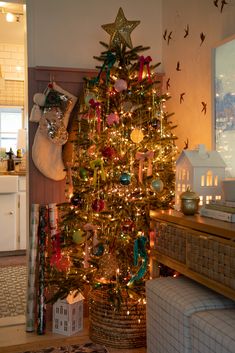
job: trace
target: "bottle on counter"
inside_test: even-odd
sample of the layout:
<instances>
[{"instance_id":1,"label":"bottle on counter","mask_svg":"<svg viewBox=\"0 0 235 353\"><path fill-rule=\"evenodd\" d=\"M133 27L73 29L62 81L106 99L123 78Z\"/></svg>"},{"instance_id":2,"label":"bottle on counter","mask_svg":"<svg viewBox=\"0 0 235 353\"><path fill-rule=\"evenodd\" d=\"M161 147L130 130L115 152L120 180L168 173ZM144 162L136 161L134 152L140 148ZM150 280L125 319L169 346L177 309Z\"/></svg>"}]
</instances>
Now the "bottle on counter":
<instances>
[{"instance_id":1,"label":"bottle on counter","mask_svg":"<svg viewBox=\"0 0 235 353\"><path fill-rule=\"evenodd\" d=\"M5 153L8 155L7 166L7 171L14 171L15 169L15 165L13 157L14 155L12 148L10 148L10 151Z\"/></svg>"}]
</instances>

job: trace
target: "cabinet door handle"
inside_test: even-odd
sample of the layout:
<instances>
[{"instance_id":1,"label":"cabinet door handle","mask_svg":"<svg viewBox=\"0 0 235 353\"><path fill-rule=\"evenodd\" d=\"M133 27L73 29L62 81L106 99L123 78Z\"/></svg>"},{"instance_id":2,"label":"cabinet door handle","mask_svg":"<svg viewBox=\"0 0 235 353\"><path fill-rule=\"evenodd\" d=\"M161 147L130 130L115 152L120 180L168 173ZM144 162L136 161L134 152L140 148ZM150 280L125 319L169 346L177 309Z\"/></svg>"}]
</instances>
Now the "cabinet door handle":
<instances>
[{"instance_id":1,"label":"cabinet door handle","mask_svg":"<svg viewBox=\"0 0 235 353\"><path fill-rule=\"evenodd\" d=\"M12 215L15 213L12 211L10 211L9 214Z\"/></svg>"}]
</instances>

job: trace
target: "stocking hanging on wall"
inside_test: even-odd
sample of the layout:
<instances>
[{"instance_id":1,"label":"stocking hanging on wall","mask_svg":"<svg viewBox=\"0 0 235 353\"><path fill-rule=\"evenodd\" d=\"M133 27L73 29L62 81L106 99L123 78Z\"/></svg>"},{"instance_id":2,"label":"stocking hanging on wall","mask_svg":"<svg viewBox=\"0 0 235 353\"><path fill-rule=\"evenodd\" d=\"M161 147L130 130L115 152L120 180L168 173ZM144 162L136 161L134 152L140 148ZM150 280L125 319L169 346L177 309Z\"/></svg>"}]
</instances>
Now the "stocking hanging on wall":
<instances>
[{"instance_id":1,"label":"stocking hanging on wall","mask_svg":"<svg viewBox=\"0 0 235 353\"><path fill-rule=\"evenodd\" d=\"M67 141L68 137L67 128L70 116L71 113L78 98L66 91L54 82L49 84L45 93L36 93L34 97L34 105L31 112L30 121L39 122L39 125L36 132L32 148L32 158L35 165L42 174L51 179L57 181L65 179L66 173L62 157L62 147Z\"/></svg>"}]
</instances>

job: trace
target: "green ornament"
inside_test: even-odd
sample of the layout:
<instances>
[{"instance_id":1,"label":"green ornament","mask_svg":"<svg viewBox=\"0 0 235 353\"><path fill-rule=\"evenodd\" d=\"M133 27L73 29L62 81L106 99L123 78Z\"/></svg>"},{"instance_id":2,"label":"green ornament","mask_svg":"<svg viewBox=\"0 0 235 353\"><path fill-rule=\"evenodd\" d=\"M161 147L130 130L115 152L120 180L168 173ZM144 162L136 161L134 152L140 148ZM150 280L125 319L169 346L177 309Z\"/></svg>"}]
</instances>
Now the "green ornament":
<instances>
[{"instance_id":1,"label":"green ornament","mask_svg":"<svg viewBox=\"0 0 235 353\"><path fill-rule=\"evenodd\" d=\"M79 169L79 176L80 176L82 180L86 180L88 177L88 173L86 169L82 167Z\"/></svg>"},{"instance_id":2,"label":"green ornament","mask_svg":"<svg viewBox=\"0 0 235 353\"><path fill-rule=\"evenodd\" d=\"M73 240L76 244L80 244L84 242L85 240L84 236L82 235L84 235L84 231L80 229L76 229L78 230L74 230L73 234L72 238L73 236Z\"/></svg>"}]
</instances>

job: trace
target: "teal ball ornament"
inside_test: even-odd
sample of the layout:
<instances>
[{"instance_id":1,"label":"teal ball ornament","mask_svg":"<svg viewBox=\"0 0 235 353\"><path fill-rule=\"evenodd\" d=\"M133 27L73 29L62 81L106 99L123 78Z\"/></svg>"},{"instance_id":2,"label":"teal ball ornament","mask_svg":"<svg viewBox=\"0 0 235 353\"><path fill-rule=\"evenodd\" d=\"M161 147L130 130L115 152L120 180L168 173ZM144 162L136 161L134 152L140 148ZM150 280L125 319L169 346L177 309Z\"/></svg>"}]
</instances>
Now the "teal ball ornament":
<instances>
[{"instance_id":1,"label":"teal ball ornament","mask_svg":"<svg viewBox=\"0 0 235 353\"><path fill-rule=\"evenodd\" d=\"M131 175L129 173L125 172L123 173L122 173L119 179L120 183L123 185L129 185L131 181Z\"/></svg>"},{"instance_id":2,"label":"teal ball ornament","mask_svg":"<svg viewBox=\"0 0 235 353\"><path fill-rule=\"evenodd\" d=\"M155 179L154 179L151 184L151 186L153 190L153 191L157 192L161 192L163 189L164 185L161 179L159 178Z\"/></svg>"},{"instance_id":3,"label":"teal ball ornament","mask_svg":"<svg viewBox=\"0 0 235 353\"><path fill-rule=\"evenodd\" d=\"M94 247L93 252L93 254L96 256L102 256L104 252L104 247L103 243L99 243Z\"/></svg>"}]
</instances>

